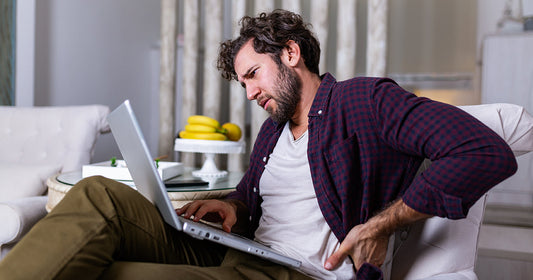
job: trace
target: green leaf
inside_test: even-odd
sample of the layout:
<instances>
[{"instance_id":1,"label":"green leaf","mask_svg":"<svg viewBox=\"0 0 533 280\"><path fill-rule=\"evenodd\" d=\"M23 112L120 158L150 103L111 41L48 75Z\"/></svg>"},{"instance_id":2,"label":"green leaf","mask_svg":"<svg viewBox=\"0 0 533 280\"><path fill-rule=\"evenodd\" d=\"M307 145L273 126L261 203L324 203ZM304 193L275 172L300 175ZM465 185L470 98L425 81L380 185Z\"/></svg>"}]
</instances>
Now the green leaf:
<instances>
[{"instance_id":1,"label":"green leaf","mask_svg":"<svg viewBox=\"0 0 533 280\"><path fill-rule=\"evenodd\" d=\"M113 167L117 167L116 157L113 157L110 159L111 163L110 165Z\"/></svg>"}]
</instances>

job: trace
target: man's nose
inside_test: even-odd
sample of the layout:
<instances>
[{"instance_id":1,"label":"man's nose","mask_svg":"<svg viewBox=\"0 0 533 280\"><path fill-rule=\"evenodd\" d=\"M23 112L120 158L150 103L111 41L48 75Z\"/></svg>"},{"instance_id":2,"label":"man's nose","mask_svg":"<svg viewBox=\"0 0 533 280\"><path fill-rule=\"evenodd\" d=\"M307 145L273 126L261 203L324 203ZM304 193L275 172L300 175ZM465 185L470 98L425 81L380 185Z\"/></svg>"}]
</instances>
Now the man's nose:
<instances>
[{"instance_id":1,"label":"man's nose","mask_svg":"<svg viewBox=\"0 0 533 280\"><path fill-rule=\"evenodd\" d=\"M247 85L246 89L247 99L250 100L255 100L259 94L260 92L259 88L255 86L249 85Z\"/></svg>"}]
</instances>

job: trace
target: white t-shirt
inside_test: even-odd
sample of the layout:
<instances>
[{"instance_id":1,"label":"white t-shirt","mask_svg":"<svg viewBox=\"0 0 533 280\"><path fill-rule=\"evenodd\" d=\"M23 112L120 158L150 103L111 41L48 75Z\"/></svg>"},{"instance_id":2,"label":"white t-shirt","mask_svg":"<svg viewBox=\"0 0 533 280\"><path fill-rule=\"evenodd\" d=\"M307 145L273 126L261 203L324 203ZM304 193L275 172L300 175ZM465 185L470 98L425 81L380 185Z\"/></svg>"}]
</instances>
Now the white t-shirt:
<instances>
[{"instance_id":1,"label":"white t-shirt","mask_svg":"<svg viewBox=\"0 0 533 280\"><path fill-rule=\"evenodd\" d=\"M338 240L326 222L319 207L312 181L307 155L308 135L307 131L295 141L287 123L270 157L260 180L259 188L262 199L262 216L255 234L255 239L260 242L286 255L302 261L301 271L315 278L322 279L355 279L355 273L351 261L347 258L340 267L333 271L327 271L323 266L327 258L337 250L340 244Z\"/></svg>"}]
</instances>

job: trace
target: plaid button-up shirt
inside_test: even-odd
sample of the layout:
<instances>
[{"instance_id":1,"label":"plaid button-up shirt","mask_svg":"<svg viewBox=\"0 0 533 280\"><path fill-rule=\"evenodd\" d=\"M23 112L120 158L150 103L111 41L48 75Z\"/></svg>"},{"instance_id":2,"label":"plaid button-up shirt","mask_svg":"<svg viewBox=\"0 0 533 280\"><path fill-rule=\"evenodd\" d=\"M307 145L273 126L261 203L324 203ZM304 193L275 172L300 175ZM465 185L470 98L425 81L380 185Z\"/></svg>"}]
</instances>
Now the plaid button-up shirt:
<instances>
[{"instance_id":1,"label":"plaid button-up shirt","mask_svg":"<svg viewBox=\"0 0 533 280\"><path fill-rule=\"evenodd\" d=\"M317 199L326 221L340 242L353 227L366 221L392 201L401 196L407 205L420 212L455 219L466 217L469 208L489 189L516 171L516 161L508 145L494 132L472 116L453 106L418 97L404 90L392 80L360 77L338 82L329 74L325 74L308 115L309 127L308 158ZM251 222L250 237L257 228L261 216L259 180L284 126L269 119L262 125L251 155L249 168L236 190L228 197L241 200L248 206ZM414 178L423 158L429 158L433 164L419 176Z\"/></svg>"}]
</instances>

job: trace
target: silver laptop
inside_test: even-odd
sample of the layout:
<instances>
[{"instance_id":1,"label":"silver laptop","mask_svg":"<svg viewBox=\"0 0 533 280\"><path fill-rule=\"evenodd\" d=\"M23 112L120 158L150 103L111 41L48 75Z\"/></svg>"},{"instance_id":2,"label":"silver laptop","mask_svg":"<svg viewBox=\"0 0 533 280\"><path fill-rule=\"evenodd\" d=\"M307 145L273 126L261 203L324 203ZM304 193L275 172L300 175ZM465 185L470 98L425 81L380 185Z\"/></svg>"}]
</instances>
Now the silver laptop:
<instances>
[{"instance_id":1,"label":"silver laptop","mask_svg":"<svg viewBox=\"0 0 533 280\"><path fill-rule=\"evenodd\" d=\"M222 244L232 248L258 256L280 264L296 268L301 266L301 262L275 252L270 248L252 240L242 237L202 223L195 222L177 215L170 201L164 184L157 171L155 163L150 154L134 113L128 100L127 100L109 114L107 118L113 135L129 170L137 190L150 201L155 204L165 221L178 230L186 233L195 238L208 240L213 242Z\"/></svg>"}]
</instances>

